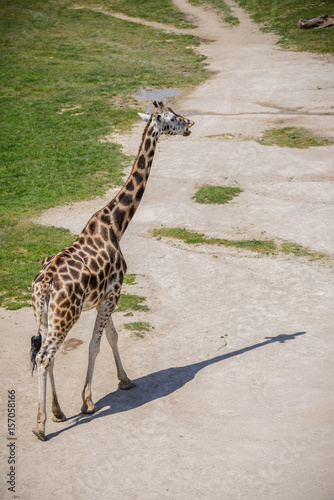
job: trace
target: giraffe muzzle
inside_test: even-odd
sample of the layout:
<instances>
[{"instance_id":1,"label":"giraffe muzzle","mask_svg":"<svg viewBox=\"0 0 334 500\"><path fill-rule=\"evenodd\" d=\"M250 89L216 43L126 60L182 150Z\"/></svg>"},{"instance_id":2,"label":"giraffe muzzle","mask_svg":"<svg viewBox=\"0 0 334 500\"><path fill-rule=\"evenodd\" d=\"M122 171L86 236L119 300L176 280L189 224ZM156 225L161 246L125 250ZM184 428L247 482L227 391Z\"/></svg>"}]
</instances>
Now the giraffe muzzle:
<instances>
[{"instance_id":1,"label":"giraffe muzzle","mask_svg":"<svg viewBox=\"0 0 334 500\"><path fill-rule=\"evenodd\" d=\"M191 133L192 132L188 129L193 126L195 122L190 120L188 121L190 122L187 128L183 134L183 136L189 136Z\"/></svg>"}]
</instances>

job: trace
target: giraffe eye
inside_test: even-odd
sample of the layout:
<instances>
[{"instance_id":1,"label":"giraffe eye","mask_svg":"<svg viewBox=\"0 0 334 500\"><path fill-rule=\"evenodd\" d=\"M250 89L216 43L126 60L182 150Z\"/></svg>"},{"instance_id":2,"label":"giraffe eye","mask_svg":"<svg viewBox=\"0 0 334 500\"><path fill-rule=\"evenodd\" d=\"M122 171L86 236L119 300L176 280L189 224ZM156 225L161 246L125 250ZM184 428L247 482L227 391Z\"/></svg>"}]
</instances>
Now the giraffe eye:
<instances>
[{"instance_id":1,"label":"giraffe eye","mask_svg":"<svg viewBox=\"0 0 334 500\"><path fill-rule=\"evenodd\" d=\"M176 118L174 115L171 120L173 123L176 119Z\"/></svg>"}]
</instances>

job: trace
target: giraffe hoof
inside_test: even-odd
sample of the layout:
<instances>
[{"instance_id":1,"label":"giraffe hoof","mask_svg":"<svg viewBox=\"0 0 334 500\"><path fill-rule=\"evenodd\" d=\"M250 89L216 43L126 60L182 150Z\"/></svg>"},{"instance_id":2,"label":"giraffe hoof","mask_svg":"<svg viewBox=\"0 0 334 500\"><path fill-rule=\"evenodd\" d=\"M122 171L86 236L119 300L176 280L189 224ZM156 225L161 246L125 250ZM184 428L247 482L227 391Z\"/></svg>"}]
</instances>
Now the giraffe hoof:
<instances>
[{"instance_id":1,"label":"giraffe hoof","mask_svg":"<svg viewBox=\"0 0 334 500\"><path fill-rule=\"evenodd\" d=\"M53 415L52 417L52 421L55 422L62 422L66 420L66 417L63 412L59 413L57 415Z\"/></svg>"},{"instance_id":2,"label":"giraffe hoof","mask_svg":"<svg viewBox=\"0 0 334 500\"><path fill-rule=\"evenodd\" d=\"M136 386L135 385L130 379L128 379L119 382L118 387L123 390L127 390L132 388Z\"/></svg>"},{"instance_id":3,"label":"giraffe hoof","mask_svg":"<svg viewBox=\"0 0 334 500\"><path fill-rule=\"evenodd\" d=\"M84 404L81 409L81 412L85 414L92 414L99 410L98 409L95 405L89 406L88 406L85 404Z\"/></svg>"},{"instance_id":4,"label":"giraffe hoof","mask_svg":"<svg viewBox=\"0 0 334 500\"><path fill-rule=\"evenodd\" d=\"M32 431L35 435L39 439L43 441L45 440L45 433L46 432L42 431L36 427L32 429Z\"/></svg>"}]
</instances>

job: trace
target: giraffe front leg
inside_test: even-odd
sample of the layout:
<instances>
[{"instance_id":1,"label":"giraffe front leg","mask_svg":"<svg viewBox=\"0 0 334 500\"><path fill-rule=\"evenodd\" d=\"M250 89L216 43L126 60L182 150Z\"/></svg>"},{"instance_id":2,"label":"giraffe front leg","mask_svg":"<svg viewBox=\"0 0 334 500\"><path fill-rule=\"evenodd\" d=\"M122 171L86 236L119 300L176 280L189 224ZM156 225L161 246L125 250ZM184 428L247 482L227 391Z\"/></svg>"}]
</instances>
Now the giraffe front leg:
<instances>
[{"instance_id":1,"label":"giraffe front leg","mask_svg":"<svg viewBox=\"0 0 334 500\"><path fill-rule=\"evenodd\" d=\"M116 365L117 370L117 374L119 381L119 388L126 390L131 388L136 385L128 378L126 373L123 367L119 353L117 344L118 342L118 333L115 328L111 316L107 322L105 327L106 335L108 341L112 349Z\"/></svg>"},{"instance_id":2,"label":"giraffe front leg","mask_svg":"<svg viewBox=\"0 0 334 500\"><path fill-rule=\"evenodd\" d=\"M36 426L32 430L33 432L39 439L44 441L45 437L46 408L46 389L47 373L47 369L39 362L37 363L38 369L39 393L39 400L38 407L37 422Z\"/></svg>"},{"instance_id":3,"label":"giraffe front leg","mask_svg":"<svg viewBox=\"0 0 334 500\"><path fill-rule=\"evenodd\" d=\"M66 420L66 417L62 411L59 404L57 397L55 385L53 372L54 364L54 359L50 362L49 371L49 375L51 388L52 404L52 409L53 415L52 420L55 422L61 422Z\"/></svg>"},{"instance_id":4,"label":"giraffe front leg","mask_svg":"<svg viewBox=\"0 0 334 500\"><path fill-rule=\"evenodd\" d=\"M91 387L93 374L95 363L96 358L100 350L100 343L102 332L100 336L94 335L94 334L89 346L89 358L86 379L84 387L82 394L83 404L81 408L81 412L87 414L95 413L98 409L94 404L92 400L92 394Z\"/></svg>"},{"instance_id":5,"label":"giraffe front leg","mask_svg":"<svg viewBox=\"0 0 334 500\"><path fill-rule=\"evenodd\" d=\"M98 409L94 404L92 400L92 393L91 388L94 369L96 358L100 350L100 345L101 339L105 324L106 316L102 307L98 312L94 327L93 334L89 347L89 356L87 372L86 379L84 387L82 394L83 404L81 408L81 412L87 414L95 413Z\"/></svg>"}]
</instances>

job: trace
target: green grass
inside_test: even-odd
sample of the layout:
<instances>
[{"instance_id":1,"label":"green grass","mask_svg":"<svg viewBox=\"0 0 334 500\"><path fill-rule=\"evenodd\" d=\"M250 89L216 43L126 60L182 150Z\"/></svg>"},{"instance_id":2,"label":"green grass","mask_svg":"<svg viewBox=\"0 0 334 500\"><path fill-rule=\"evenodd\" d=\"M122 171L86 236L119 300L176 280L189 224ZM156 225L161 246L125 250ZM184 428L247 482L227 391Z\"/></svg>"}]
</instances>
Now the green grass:
<instances>
[{"instance_id":1,"label":"green grass","mask_svg":"<svg viewBox=\"0 0 334 500\"><path fill-rule=\"evenodd\" d=\"M308 257L310 261L324 259L328 257L326 254L313 251L296 243L290 242L276 242L273 240L232 240L217 238L208 238L204 233L200 233L182 228L172 228L162 227L153 229L153 236L173 238L181 240L188 244L201 244L222 246L239 248L263 254L273 254L275 255L279 253L292 254L297 257Z\"/></svg>"},{"instance_id":2,"label":"green grass","mask_svg":"<svg viewBox=\"0 0 334 500\"><path fill-rule=\"evenodd\" d=\"M190 0L190 3L196 6L205 6L203 7L209 6L213 7L215 10L219 12L223 20L227 23L231 25L235 25L239 24L239 19L233 15L233 11L231 7L223 0Z\"/></svg>"},{"instance_id":3,"label":"green grass","mask_svg":"<svg viewBox=\"0 0 334 500\"><path fill-rule=\"evenodd\" d=\"M193 28L193 24L188 21L183 13L169 0L94 0L90 2L85 1L85 5L101 6L109 10L122 13L132 17L140 18L145 20L159 22L165 24L169 24L178 27Z\"/></svg>"},{"instance_id":4,"label":"green grass","mask_svg":"<svg viewBox=\"0 0 334 500\"><path fill-rule=\"evenodd\" d=\"M0 234L0 258L1 282L0 305L9 309L17 309L24 306L30 306L30 288L31 282L34 277L39 271L44 258L57 252L63 248L73 243L75 236L65 229L52 227L48 227L29 224L21 224L10 227L4 228Z\"/></svg>"},{"instance_id":5,"label":"green grass","mask_svg":"<svg viewBox=\"0 0 334 500\"><path fill-rule=\"evenodd\" d=\"M136 283L136 274L126 274L124 278L123 285L135 285Z\"/></svg>"},{"instance_id":6,"label":"green grass","mask_svg":"<svg viewBox=\"0 0 334 500\"><path fill-rule=\"evenodd\" d=\"M138 322L128 323L124 324L124 327L128 330L129 330L138 338L144 338L146 332L149 332L152 328L152 327L149 322L136 321Z\"/></svg>"},{"instance_id":7,"label":"green grass","mask_svg":"<svg viewBox=\"0 0 334 500\"><path fill-rule=\"evenodd\" d=\"M277 249L276 243L272 240L232 240L217 238L207 238L204 234L182 228L169 228L163 227L153 229L153 236L159 236L179 239L188 244L196 244L219 245L240 248L253 251L260 253L271 253Z\"/></svg>"},{"instance_id":8,"label":"green grass","mask_svg":"<svg viewBox=\"0 0 334 500\"><path fill-rule=\"evenodd\" d=\"M123 293L120 297L119 303L118 303L116 311L119 312L143 311L147 311L149 310L148 306L143 303L146 301L146 297L140 296L134 295L136 294Z\"/></svg>"},{"instance_id":9,"label":"green grass","mask_svg":"<svg viewBox=\"0 0 334 500\"><path fill-rule=\"evenodd\" d=\"M0 176L0 236L3 247L11 248L13 255L19 254L20 240L38 239L39 228L28 221L45 209L66 202L82 200L103 194L109 186L122 184L122 170L131 160L123 154L119 145L100 140L112 132L129 130L138 118L136 109L133 105L133 93L143 87L160 88L166 87L177 88L199 84L207 75L202 56L194 53L190 46L199 45L194 37L168 34L129 22L124 22L104 14L85 10L71 10L74 3L68 0L4 0L0 5L0 27L1 31L0 50L1 63L0 70L1 155ZM68 235L51 228L48 233L53 245L44 255L41 241L41 260L31 270L30 281L37 272L43 258L60 250L68 244ZM7 277L18 272L14 262L5 252L3 267L0 271L0 298L7 294ZM158 18L162 3L142 1L142 12ZM26 282L18 274L16 287L9 287L12 298L22 302L20 289L26 290ZM32 263L34 258L27 247L20 259ZM133 2L117 2L128 8ZM120 100L124 105L115 105ZM190 76L183 78L186 71ZM177 21L172 15L171 22Z\"/></svg>"},{"instance_id":10,"label":"green grass","mask_svg":"<svg viewBox=\"0 0 334 500\"><path fill-rule=\"evenodd\" d=\"M283 253L288 254L292 254L297 257L308 257L311 261L325 259L329 256L323 253L311 251L311 250L296 243L292 242L284 242L280 244L279 250Z\"/></svg>"},{"instance_id":11,"label":"green grass","mask_svg":"<svg viewBox=\"0 0 334 500\"><path fill-rule=\"evenodd\" d=\"M221 186L203 186L196 192L193 198L196 202L204 204L224 204L232 200L234 197L239 195L243 190L239 188L235 187Z\"/></svg>"},{"instance_id":12,"label":"green grass","mask_svg":"<svg viewBox=\"0 0 334 500\"><path fill-rule=\"evenodd\" d=\"M148 306L144 302L146 301L146 297L128 293L124 292L125 293L121 293L120 299L118 303L116 311L125 313L124 316L132 316L134 311L149 311ZM131 285L131 286L136 284L136 274L126 274L124 278L123 285Z\"/></svg>"},{"instance_id":13,"label":"green grass","mask_svg":"<svg viewBox=\"0 0 334 500\"><path fill-rule=\"evenodd\" d=\"M263 145L274 145L282 147L298 148L302 149L311 147L332 145L334 144L334 140L320 137L312 136L309 131L301 127L286 127L282 128L275 128L267 130L262 134L261 139L256 141Z\"/></svg>"},{"instance_id":14,"label":"green grass","mask_svg":"<svg viewBox=\"0 0 334 500\"><path fill-rule=\"evenodd\" d=\"M271 31L279 35L281 44L286 48L295 49L301 51L306 51L334 54L333 32L333 28L320 29L302 30L297 27L297 23L299 19L305 19L318 16L322 14L333 14L334 9L333 0L313 0L312 2L303 0L237 0L238 4L249 12L251 16L256 22L261 23L263 31Z\"/></svg>"}]
</instances>

